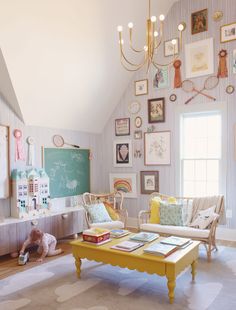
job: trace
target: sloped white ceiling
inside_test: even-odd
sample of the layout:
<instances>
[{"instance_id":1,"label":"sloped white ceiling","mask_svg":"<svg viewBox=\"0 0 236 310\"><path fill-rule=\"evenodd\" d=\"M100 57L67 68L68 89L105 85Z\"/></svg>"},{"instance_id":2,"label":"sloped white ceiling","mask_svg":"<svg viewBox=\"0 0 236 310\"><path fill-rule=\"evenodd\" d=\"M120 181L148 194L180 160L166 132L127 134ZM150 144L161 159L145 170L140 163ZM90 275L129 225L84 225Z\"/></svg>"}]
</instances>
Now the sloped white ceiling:
<instances>
[{"instance_id":1,"label":"sloped white ceiling","mask_svg":"<svg viewBox=\"0 0 236 310\"><path fill-rule=\"evenodd\" d=\"M132 20L139 35L135 38L139 44L143 44L145 35L145 26L147 14L147 0L0 0L0 45L23 117L27 125L43 126L93 132L101 132L106 122L117 104L129 82L132 75L121 67L119 60L117 25L123 24L126 28L128 22ZM170 7L177 0L152 0L152 15L166 14Z\"/></svg>"}]
</instances>

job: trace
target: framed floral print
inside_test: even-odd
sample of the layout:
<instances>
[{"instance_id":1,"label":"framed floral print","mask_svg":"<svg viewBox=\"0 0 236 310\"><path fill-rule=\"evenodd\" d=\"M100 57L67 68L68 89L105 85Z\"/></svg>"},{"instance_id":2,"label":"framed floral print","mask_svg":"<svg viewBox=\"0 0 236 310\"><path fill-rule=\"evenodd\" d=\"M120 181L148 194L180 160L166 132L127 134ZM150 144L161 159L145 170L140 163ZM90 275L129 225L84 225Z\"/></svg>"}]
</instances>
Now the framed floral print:
<instances>
[{"instance_id":1,"label":"framed floral print","mask_svg":"<svg viewBox=\"0 0 236 310\"><path fill-rule=\"evenodd\" d=\"M116 140L114 141L113 150L113 161L114 167L132 167L132 143L131 139L126 139L124 140Z\"/></svg>"},{"instance_id":2,"label":"framed floral print","mask_svg":"<svg viewBox=\"0 0 236 310\"><path fill-rule=\"evenodd\" d=\"M144 135L144 161L145 165L170 165L171 161L171 144L170 146L171 135L170 131L160 131L158 132L146 132Z\"/></svg>"},{"instance_id":3,"label":"framed floral print","mask_svg":"<svg viewBox=\"0 0 236 310\"><path fill-rule=\"evenodd\" d=\"M141 190L141 194L150 194L154 192L159 192L159 171L140 171Z\"/></svg>"}]
</instances>

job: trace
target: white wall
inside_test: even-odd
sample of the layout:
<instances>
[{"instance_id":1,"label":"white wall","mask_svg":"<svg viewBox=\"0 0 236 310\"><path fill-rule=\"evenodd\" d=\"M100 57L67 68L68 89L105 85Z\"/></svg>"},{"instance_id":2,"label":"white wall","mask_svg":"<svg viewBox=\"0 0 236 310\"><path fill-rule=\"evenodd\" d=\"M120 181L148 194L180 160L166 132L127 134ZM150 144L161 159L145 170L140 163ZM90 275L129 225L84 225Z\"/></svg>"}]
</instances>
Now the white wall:
<instances>
[{"instance_id":1,"label":"white wall","mask_svg":"<svg viewBox=\"0 0 236 310\"><path fill-rule=\"evenodd\" d=\"M183 104L191 95L185 93L180 89L173 89L173 79L174 71L171 67L170 81L171 85L169 89L158 90L154 90L152 86L153 71L148 73L149 83L149 92L148 96L143 96L135 97L134 92L134 81L147 78L145 70L138 72L131 81L119 103L106 126L103 133L103 161L105 164L103 170L103 178L104 186L108 191L109 187L109 172L133 172L137 173L138 194L138 199L125 199L125 205L129 211L129 216L135 218L140 210L147 209L148 195L140 195L140 171L145 170L158 170L160 181L160 192L168 194L177 194L175 179L176 171L174 163L175 156L177 151L174 146L174 142L176 134L174 130L175 126L175 107ZM173 38L177 36L176 28L180 21L185 21L187 24L187 28L183 35L184 40L183 44L214 37L215 74L217 74L218 62L218 53L222 48L227 49L228 53L228 60L229 78L221 79L217 88L208 93L217 98L217 101L225 103L227 111L227 138L228 142L227 153L227 165L226 174L227 178L226 195L226 208L232 210L232 218L227 220L227 226L231 228L236 228L236 201L235 197L236 179L236 162L234 159L234 125L236 122L236 92L231 95L226 94L225 90L227 85L231 84L236 85L236 74L232 75L232 52L236 47L236 40L225 44L220 44L220 26L226 24L236 21L235 0L181 0L173 5L165 21L165 40ZM130 115L128 111L128 104L133 100L138 100L141 104L141 110L139 113L143 120L142 131L145 132L149 126L147 116L147 99L165 97L166 105L166 121L163 123L154 124L157 131L166 130L170 130L172 135L171 152L171 161L173 163L169 166L144 166L144 157L137 159L133 157L133 167L129 168L114 168L112 160L113 158L113 140L115 139L114 122L116 118L131 117L131 136L133 140L134 148L138 140L133 139L134 129L134 119L136 116ZM208 18L209 24L208 31L193 35L191 35L191 13L208 7ZM217 10L222 10L224 14L222 21L218 22L213 22L212 15ZM185 78L185 61L184 51L179 55L182 62L181 72L183 81ZM193 79L197 89L202 89L205 77ZM191 104L207 103L210 101L203 96L198 96ZM174 103L169 101L169 97L172 92L176 94L178 99ZM170 60L160 55L161 62ZM143 150L143 139L141 143Z\"/></svg>"},{"instance_id":2,"label":"white wall","mask_svg":"<svg viewBox=\"0 0 236 310\"><path fill-rule=\"evenodd\" d=\"M98 192L102 190L101 184L99 181L99 177L101 174L101 165L99 164L101 161L101 135L96 134L92 134L75 131L29 126L25 126L15 115L4 102L0 97L0 124L10 126L10 166L11 170L15 168L26 168L25 162L19 161L15 162L15 142L13 134L14 129L21 129L23 133L23 138L22 140L24 144L25 154L27 154L27 147L26 138L31 135L35 140L35 167L42 167L41 148L42 146L49 147L54 147L52 140L53 135L58 134L62 135L66 142L80 145L81 148L90 148L93 154L93 158L91 161L91 191ZM5 217L10 216L10 199L0 199L0 215L4 213ZM70 199L59 198L61 199L53 199L52 202L53 207L61 207L70 204ZM52 119L57 116L51 115Z\"/></svg>"}]
</instances>

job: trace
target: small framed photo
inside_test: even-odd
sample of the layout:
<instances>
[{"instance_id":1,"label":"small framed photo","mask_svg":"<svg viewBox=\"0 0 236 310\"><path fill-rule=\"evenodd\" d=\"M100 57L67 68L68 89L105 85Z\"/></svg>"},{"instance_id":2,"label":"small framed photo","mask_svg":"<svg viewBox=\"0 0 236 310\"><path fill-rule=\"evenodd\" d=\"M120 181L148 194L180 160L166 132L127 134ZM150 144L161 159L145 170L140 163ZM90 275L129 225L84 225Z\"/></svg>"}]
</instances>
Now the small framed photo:
<instances>
[{"instance_id":1,"label":"small framed photo","mask_svg":"<svg viewBox=\"0 0 236 310\"><path fill-rule=\"evenodd\" d=\"M160 68L156 69L156 71L154 75L153 82L153 87L159 89L164 88L168 88L169 86L169 71L168 67L162 67L164 68Z\"/></svg>"},{"instance_id":2,"label":"small framed photo","mask_svg":"<svg viewBox=\"0 0 236 310\"><path fill-rule=\"evenodd\" d=\"M191 29L192 35L202 32L207 31L208 29L208 11L207 9L203 9L203 10L198 11L191 14Z\"/></svg>"},{"instance_id":3,"label":"small framed photo","mask_svg":"<svg viewBox=\"0 0 236 310\"><path fill-rule=\"evenodd\" d=\"M233 23L221 26L220 31L220 39L221 43L223 43L231 41L236 40L236 22L234 23Z\"/></svg>"},{"instance_id":4,"label":"small framed photo","mask_svg":"<svg viewBox=\"0 0 236 310\"><path fill-rule=\"evenodd\" d=\"M174 38L175 41L176 39L176 44L173 44L172 41L173 39L165 41L164 44L164 56L166 57L173 56L179 54L179 40L178 38Z\"/></svg>"},{"instance_id":5,"label":"small framed photo","mask_svg":"<svg viewBox=\"0 0 236 310\"><path fill-rule=\"evenodd\" d=\"M115 119L115 135L118 136L123 136L130 135L130 118L122 118L120 119Z\"/></svg>"},{"instance_id":6,"label":"small framed photo","mask_svg":"<svg viewBox=\"0 0 236 310\"><path fill-rule=\"evenodd\" d=\"M236 49L234 49L233 52L233 57L232 68L233 74L236 74Z\"/></svg>"},{"instance_id":7,"label":"small framed photo","mask_svg":"<svg viewBox=\"0 0 236 310\"><path fill-rule=\"evenodd\" d=\"M125 198L136 198L137 196L137 184L136 180L137 176L136 173L117 173L119 174L114 173L110 173L109 177L110 181L110 190L111 192L118 191L122 191L124 195Z\"/></svg>"},{"instance_id":8,"label":"small framed photo","mask_svg":"<svg viewBox=\"0 0 236 310\"><path fill-rule=\"evenodd\" d=\"M144 161L145 165L170 165L171 163L171 145L170 138L171 140L171 135L170 131L161 131L157 132L146 132L144 135Z\"/></svg>"},{"instance_id":9,"label":"small framed photo","mask_svg":"<svg viewBox=\"0 0 236 310\"><path fill-rule=\"evenodd\" d=\"M150 194L154 192L159 192L159 171L140 171L141 190L141 194Z\"/></svg>"},{"instance_id":10,"label":"small framed photo","mask_svg":"<svg viewBox=\"0 0 236 310\"><path fill-rule=\"evenodd\" d=\"M165 98L158 98L154 99L149 99L148 102L148 122L150 123L154 123L165 122Z\"/></svg>"},{"instance_id":11,"label":"small framed photo","mask_svg":"<svg viewBox=\"0 0 236 310\"><path fill-rule=\"evenodd\" d=\"M137 130L135 131L134 132L134 139L139 140L137 139L142 139L142 130Z\"/></svg>"},{"instance_id":12,"label":"small framed photo","mask_svg":"<svg viewBox=\"0 0 236 310\"><path fill-rule=\"evenodd\" d=\"M144 79L144 80L135 81L135 96L145 95L148 94L148 79Z\"/></svg>"},{"instance_id":13,"label":"small framed photo","mask_svg":"<svg viewBox=\"0 0 236 310\"><path fill-rule=\"evenodd\" d=\"M132 167L132 143L131 139L126 139L124 140L116 140L114 141L113 150L113 161L114 167Z\"/></svg>"}]
</instances>

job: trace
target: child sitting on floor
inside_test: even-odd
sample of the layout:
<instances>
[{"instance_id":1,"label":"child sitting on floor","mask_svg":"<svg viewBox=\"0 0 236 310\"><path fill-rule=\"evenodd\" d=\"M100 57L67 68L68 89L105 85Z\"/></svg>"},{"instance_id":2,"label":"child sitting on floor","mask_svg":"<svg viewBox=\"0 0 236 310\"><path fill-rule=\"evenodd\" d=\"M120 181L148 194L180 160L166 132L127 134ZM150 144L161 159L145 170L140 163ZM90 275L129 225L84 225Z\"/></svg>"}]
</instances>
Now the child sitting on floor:
<instances>
[{"instance_id":1,"label":"child sitting on floor","mask_svg":"<svg viewBox=\"0 0 236 310\"><path fill-rule=\"evenodd\" d=\"M35 261L40 262L42 262L45 257L48 256L54 256L62 253L62 249L56 249L57 240L56 239L53 235L46 233L43 232L39 229L32 229L32 230L29 236L25 242L24 242L20 252L20 254L24 254L24 252L28 245L33 244L35 244L39 246L37 252L42 255L41 256L40 258Z\"/></svg>"}]
</instances>

